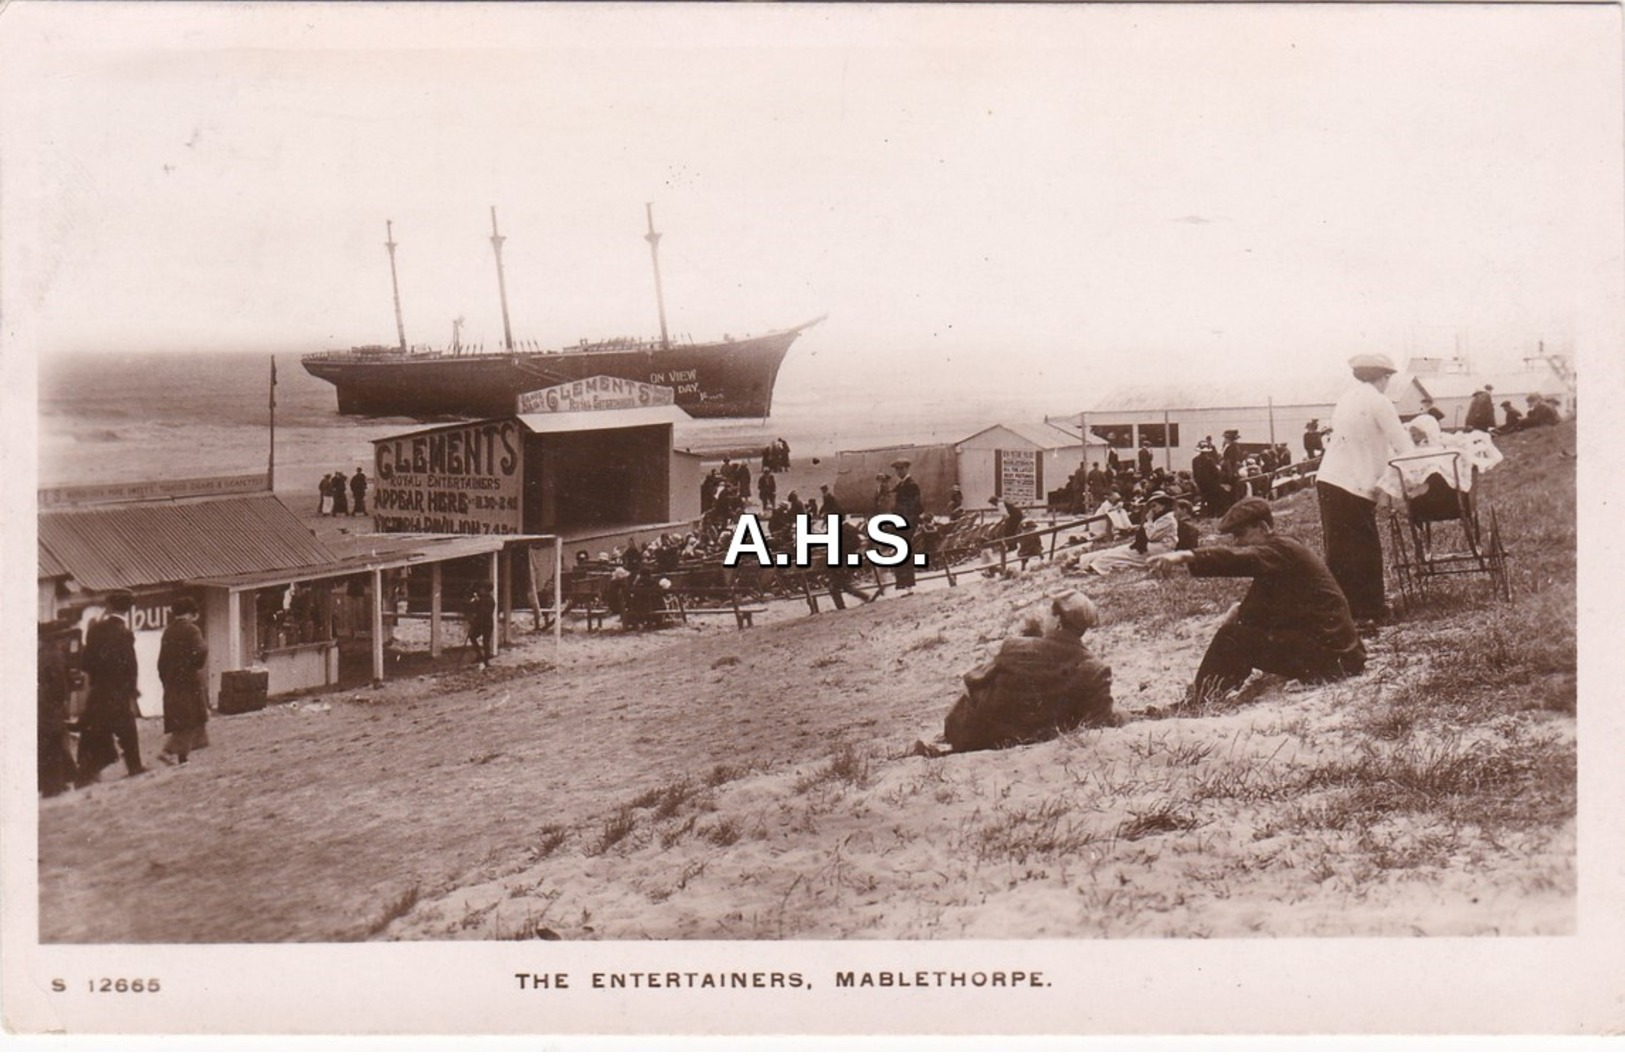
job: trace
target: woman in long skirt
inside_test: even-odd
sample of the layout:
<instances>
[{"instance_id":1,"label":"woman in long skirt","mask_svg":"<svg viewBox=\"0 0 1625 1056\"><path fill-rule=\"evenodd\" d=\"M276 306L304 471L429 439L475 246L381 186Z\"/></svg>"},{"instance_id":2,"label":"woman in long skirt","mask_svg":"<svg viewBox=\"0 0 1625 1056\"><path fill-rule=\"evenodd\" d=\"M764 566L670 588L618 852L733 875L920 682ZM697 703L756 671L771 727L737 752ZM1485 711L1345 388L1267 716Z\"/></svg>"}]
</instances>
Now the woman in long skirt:
<instances>
[{"instance_id":1,"label":"woman in long skirt","mask_svg":"<svg viewBox=\"0 0 1625 1056\"><path fill-rule=\"evenodd\" d=\"M162 637L158 662L158 669L163 688L164 726L167 738L159 760L167 764L185 763L193 751L207 746L208 700L206 674L208 650L205 638L199 626L196 602L183 597L172 606L171 620Z\"/></svg>"}]
</instances>

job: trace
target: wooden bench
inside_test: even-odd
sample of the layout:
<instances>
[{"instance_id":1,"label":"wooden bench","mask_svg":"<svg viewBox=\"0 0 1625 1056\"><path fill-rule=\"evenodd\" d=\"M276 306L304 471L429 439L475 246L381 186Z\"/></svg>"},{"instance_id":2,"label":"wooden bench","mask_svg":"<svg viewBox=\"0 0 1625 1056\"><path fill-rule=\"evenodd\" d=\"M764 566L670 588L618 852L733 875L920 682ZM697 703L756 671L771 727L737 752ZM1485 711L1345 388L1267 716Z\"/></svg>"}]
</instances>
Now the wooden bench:
<instances>
[{"instance_id":1,"label":"wooden bench","mask_svg":"<svg viewBox=\"0 0 1625 1056\"><path fill-rule=\"evenodd\" d=\"M673 594L677 602L677 611L686 624L688 616L731 615L735 618L737 627L741 630L753 626L754 615L767 612L766 606L758 604L742 604L737 591L729 591L727 600L729 604L725 607L702 604L691 604L692 599L686 597L680 592Z\"/></svg>"}]
</instances>

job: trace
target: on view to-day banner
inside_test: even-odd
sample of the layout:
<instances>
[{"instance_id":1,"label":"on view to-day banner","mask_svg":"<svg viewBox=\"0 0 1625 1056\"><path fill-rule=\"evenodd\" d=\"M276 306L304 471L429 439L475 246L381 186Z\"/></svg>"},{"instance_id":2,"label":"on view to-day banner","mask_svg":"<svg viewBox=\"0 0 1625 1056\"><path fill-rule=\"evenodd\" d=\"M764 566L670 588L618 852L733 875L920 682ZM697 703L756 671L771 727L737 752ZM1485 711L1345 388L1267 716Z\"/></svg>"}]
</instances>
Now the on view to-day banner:
<instances>
[{"instance_id":1,"label":"on view to-day banner","mask_svg":"<svg viewBox=\"0 0 1625 1056\"><path fill-rule=\"evenodd\" d=\"M517 413L543 413L594 410L613 410L670 405L675 402L675 393L672 388L621 378L600 375L519 394L517 401Z\"/></svg>"},{"instance_id":2,"label":"on view to-day banner","mask_svg":"<svg viewBox=\"0 0 1625 1056\"><path fill-rule=\"evenodd\" d=\"M995 453L996 471L1000 496L1018 504L1040 502L1043 498L1042 467L1038 452L1031 450L1011 450L997 449Z\"/></svg>"},{"instance_id":3,"label":"on view to-day banner","mask_svg":"<svg viewBox=\"0 0 1625 1056\"><path fill-rule=\"evenodd\" d=\"M372 498L375 529L382 532L432 532L454 534L518 534L521 530L522 428L513 420L453 426L412 436L375 441L375 485Z\"/></svg>"}]
</instances>

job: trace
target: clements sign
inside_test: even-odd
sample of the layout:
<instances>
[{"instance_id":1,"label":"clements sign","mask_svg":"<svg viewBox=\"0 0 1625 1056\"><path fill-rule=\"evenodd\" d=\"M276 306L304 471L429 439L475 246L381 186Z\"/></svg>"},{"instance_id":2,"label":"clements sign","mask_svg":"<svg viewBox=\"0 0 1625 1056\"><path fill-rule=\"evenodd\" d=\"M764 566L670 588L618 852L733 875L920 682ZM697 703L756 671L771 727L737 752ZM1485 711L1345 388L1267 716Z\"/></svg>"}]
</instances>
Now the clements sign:
<instances>
[{"instance_id":1,"label":"clements sign","mask_svg":"<svg viewBox=\"0 0 1625 1056\"><path fill-rule=\"evenodd\" d=\"M375 442L375 484L372 497L375 528L382 532L434 532L456 534L517 534L521 527L522 438L517 423L505 421L452 427L420 435Z\"/></svg>"},{"instance_id":2,"label":"clements sign","mask_svg":"<svg viewBox=\"0 0 1625 1056\"><path fill-rule=\"evenodd\" d=\"M520 394L517 399L517 413L556 413L580 411L619 410L674 404L674 389L628 379L605 376L595 376Z\"/></svg>"}]
</instances>

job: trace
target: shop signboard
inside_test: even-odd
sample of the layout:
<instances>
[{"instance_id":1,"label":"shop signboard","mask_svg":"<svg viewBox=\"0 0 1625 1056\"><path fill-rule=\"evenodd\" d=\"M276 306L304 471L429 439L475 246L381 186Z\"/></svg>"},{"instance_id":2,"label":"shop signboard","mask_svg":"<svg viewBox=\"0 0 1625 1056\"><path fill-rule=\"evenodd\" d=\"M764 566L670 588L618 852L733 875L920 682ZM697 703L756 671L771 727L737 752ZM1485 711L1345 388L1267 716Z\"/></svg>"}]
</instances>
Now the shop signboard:
<instances>
[{"instance_id":1,"label":"shop signboard","mask_svg":"<svg viewBox=\"0 0 1625 1056\"><path fill-rule=\"evenodd\" d=\"M523 475L523 438L520 424L511 419L455 425L402 437L375 441L375 482L372 498L375 530L382 532L416 532L454 534L518 534L521 530L521 498Z\"/></svg>"},{"instance_id":2,"label":"shop signboard","mask_svg":"<svg viewBox=\"0 0 1625 1056\"><path fill-rule=\"evenodd\" d=\"M628 379L606 376L594 376L520 394L517 399L517 412L523 414L636 409L644 407L673 405L675 401L675 389Z\"/></svg>"},{"instance_id":3,"label":"shop signboard","mask_svg":"<svg viewBox=\"0 0 1625 1056\"><path fill-rule=\"evenodd\" d=\"M1000 497L1020 505L1038 503L1044 498L1042 491L1041 465L1037 451L997 449L995 453L997 479Z\"/></svg>"}]
</instances>

